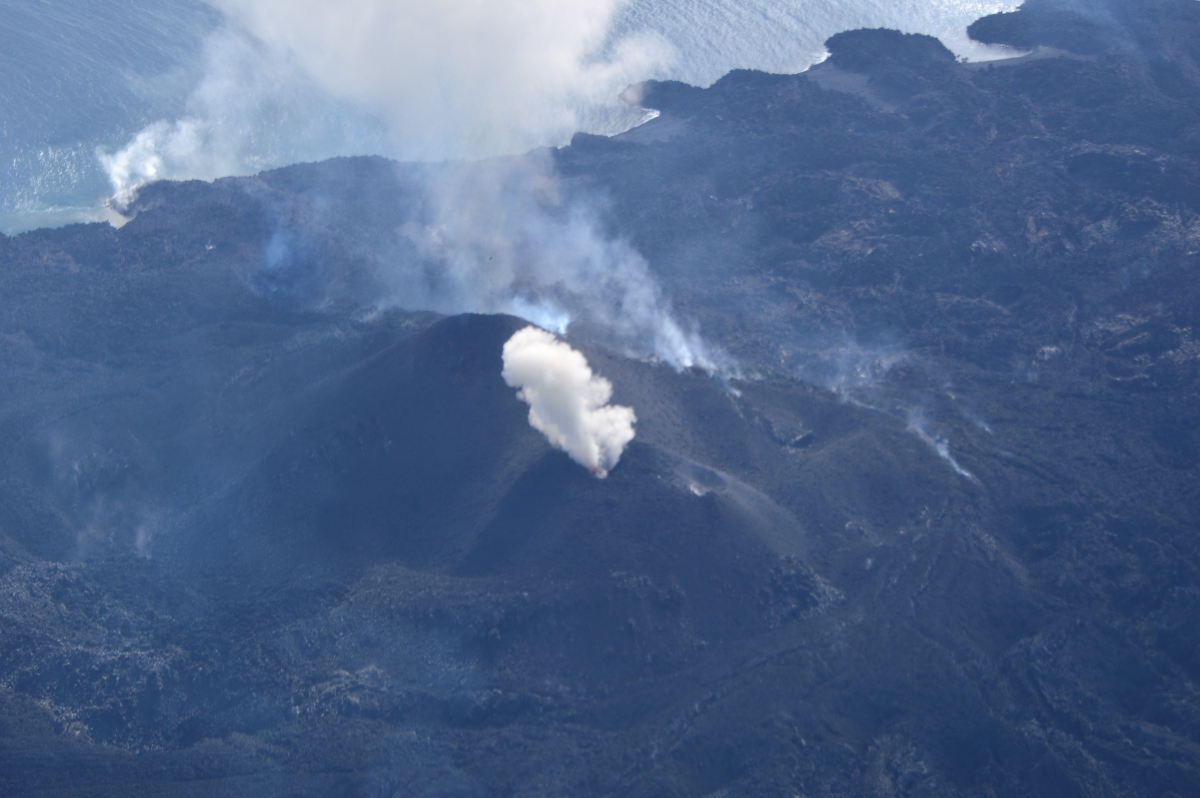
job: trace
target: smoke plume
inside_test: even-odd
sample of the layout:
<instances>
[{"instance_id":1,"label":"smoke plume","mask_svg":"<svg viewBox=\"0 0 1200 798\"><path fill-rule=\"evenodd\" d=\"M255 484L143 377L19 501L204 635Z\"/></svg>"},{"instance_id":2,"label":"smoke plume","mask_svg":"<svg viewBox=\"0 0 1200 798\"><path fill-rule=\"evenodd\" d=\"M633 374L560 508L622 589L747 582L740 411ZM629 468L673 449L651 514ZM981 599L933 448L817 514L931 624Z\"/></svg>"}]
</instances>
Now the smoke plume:
<instances>
[{"instance_id":1,"label":"smoke plume","mask_svg":"<svg viewBox=\"0 0 1200 798\"><path fill-rule=\"evenodd\" d=\"M370 111L328 94L293 54L274 50L246 32L227 26L206 37L201 56L203 77L188 96L182 113L172 120L162 119L144 127L125 146L113 152L98 147L95 154L114 191L109 204L122 212L143 185L161 179L211 179L232 175L246 175L292 163L387 150L385 127Z\"/></svg>"},{"instance_id":2,"label":"smoke plume","mask_svg":"<svg viewBox=\"0 0 1200 798\"><path fill-rule=\"evenodd\" d=\"M673 50L655 34L635 31L614 35L612 22L624 0L537 0L480 4L471 0L446 0L440 3L362 0L207 0L225 14L224 25L205 41L203 75L180 116L150 124L117 152L98 151L99 160L113 186L118 209L143 185L156 179L210 179L343 155L377 154L401 160L433 161L517 153L539 146L565 144L575 132L616 133L646 120L648 114L619 100L621 89L662 72L673 61Z\"/></svg>"},{"instance_id":3,"label":"smoke plume","mask_svg":"<svg viewBox=\"0 0 1200 798\"><path fill-rule=\"evenodd\" d=\"M503 347L503 378L510 387L518 388L518 398L530 405L529 424L544 434L552 446L563 451L599 478L604 478L617 463L626 445L634 438L636 417L632 408L607 404L613 394L610 381L593 373L584 356L548 332L531 326L516 332Z\"/></svg>"},{"instance_id":4,"label":"smoke plume","mask_svg":"<svg viewBox=\"0 0 1200 798\"><path fill-rule=\"evenodd\" d=\"M962 467L956 460L950 450L949 440L939 434L931 434L927 429L925 420L920 413L915 412L910 414L908 430L914 434L933 449L939 457L948 463L955 473L964 478L974 482L978 481L974 475Z\"/></svg>"},{"instance_id":5,"label":"smoke plume","mask_svg":"<svg viewBox=\"0 0 1200 798\"><path fill-rule=\"evenodd\" d=\"M500 156L568 142L574 132L616 133L648 118L649 113L619 100L624 88L650 78L680 78L705 85L735 66L798 71L822 58L824 38L847 27L862 26L960 32L974 16L1007 4L1005 0L906 0L881 7L875 2L732 0L448 0L435 4L396 0L206 0L223 14L221 25L206 41L201 80L187 100L183 114L148 125L121 149L97 153L113 189L112 208L125 210L143 184L159 179L212 178L334 156L368 153L427 163L421 208L401 230L396 255L379 272L385 286L374 305L443 312L508 312L562 333L568 326L635 356L655 356L677 368L699 366L711 372L730 371L687 320L678 318L644 258L602 222L602 201L567 194L548 156L433 165L442 160Z\"/></svg>"},{"instance_id":6,"label":"smoke plume","mask_svg":"<svg viewBox=\"0 0 1200 798\"><path fill-rule=\"evenodd\" d=\"M599 217L601 203L586 193L574 195L558 177L551 158L541 152L524 157L426 167L420 188L424 200L418 213L401 230L401 252L380 267L379 277L385 288L382 304L447 313L509 313L564 334L568 324L635 357L655 357L677 369L697 366L713 372L722 365L695 330L676 320L646 260L624 239L607 234Z\"/></svg>"},{"instance_id":7,"label":"smoke plume","mask_svg":"<svg viewBox=\"0 0 1200 798\"><path fill-rule=\"evenodd\" d=\"M121 202L151 179L209 179L342 155L376 154L403 160L479 158L565 144L578 131L611 135L649 118L618 99L624 87L650 79L675 79L707 86L734 67L798 73L824 57L823 41L839 31L861 27L886 27L941 36L957 53L987 58L987 49L966 39L965 26L983 14L1015 7L1013 0L905 0L881 5L873 0L782 2L778 0L512 0L446 0L434 4L405 0L205 0L224 15L204 46L202 75L181 116L152 123L117 153L102 151L100 161Z\"/></svg>"}]
</instances>

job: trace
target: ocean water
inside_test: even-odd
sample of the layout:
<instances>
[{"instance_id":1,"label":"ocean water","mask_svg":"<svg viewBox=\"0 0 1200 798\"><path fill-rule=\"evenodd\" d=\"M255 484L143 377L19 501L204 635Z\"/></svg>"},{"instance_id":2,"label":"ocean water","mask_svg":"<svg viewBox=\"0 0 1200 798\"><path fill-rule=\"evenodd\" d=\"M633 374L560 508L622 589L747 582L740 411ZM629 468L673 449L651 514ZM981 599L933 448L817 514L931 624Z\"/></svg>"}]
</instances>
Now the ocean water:
<instances>
[{"instance_id":1,"label":"ocean water","mask_svg":"<svg viewBox=\"0 0 1200 798\"><path fill-rule=\"evenodd\" d=\"M378 154L407 159L478 157L565 143L577 129L611 134L637 123L642 117L616 98L624 86L647 79L676 79L707 86L734 67L796 73L821 60L824 40L838 31L860 27L889 27L936 35L962 57L978 60L998 55L967 40L964 28L977 17L1016 6L1012 0L587 0L554 0L481 6L468 0L446 0L437 6L405 0L377 4L366 0L155 0L0 0L0 231L10 234L31 228L110 218L105 200L155 178L214 178L340 155Z\"/></svg>"},{"instance_id":2,"label":"ocean water","mask_svg":"<svg viewBox=\"0 0 1200 798\"><path fill-rule=\"evenodd\" d=\"M180 113L190 92L200 79L201 64L196 60L205 39L222 24L222 15L206 5L189 0L0 0L0 179L0 230L8 232L98 216L100 200L112 189L96 157L95 148L121 146L148 123Z\"/></svg>"},{"instance_id":3,"label":"ocean water","mask_svg":"<svg viewBox=\"0 0 1200 798\"><path fill-rule=\"evenodd\" d=\"M837 32L859 28L890 28L935 36L960 57L972 60L990 60L1010 55L969 40L965 28L982 16L1015 9L1021 2L989 0L635 0L616 15L614 27L620 31L654 31L675 46L681 57L671 70L671 78L702 86L710 85L734 67L784 73L800 72L825 57L823 42Z\"/></svg>"}]
</instances>

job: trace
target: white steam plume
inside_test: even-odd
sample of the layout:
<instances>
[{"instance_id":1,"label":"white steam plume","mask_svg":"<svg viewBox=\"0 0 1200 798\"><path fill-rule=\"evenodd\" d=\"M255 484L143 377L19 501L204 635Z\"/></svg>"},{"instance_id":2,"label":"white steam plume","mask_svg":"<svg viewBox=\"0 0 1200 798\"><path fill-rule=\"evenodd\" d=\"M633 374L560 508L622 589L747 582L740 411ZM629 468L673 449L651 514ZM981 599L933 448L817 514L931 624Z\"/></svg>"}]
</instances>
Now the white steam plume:
<instances>
[{"instance_id":1,"label":"white steam plume","mask_svg":"<svg viewBox=\"0 0 1200 798\"><path fill-rule=\"evenodd\" d=\"M888 25L909 30L960 30L972 17L1010 4L1010 0L903 0L881 5L875 0L561 0L442 0L206 0L226 15L221 28L206 41L201 81L190 95L183 115L149 125L121 150L97 153L114 191L111 205L124 212L142 185L157 179L214 178L340 155L379 154L410 161L484 157L567 142L575 131L614 133L647 117L618 99L625 86L653 78L680 78L704 84L734 67L798 70L822 58L824 38L848 27ZM551 168L509 164L429 170L427 217L413 221L402 233L420 252L420 264L398 264L381 303L446 312L509 312L561 332L571 322L635 355L654 354L674 366L721 370L695 330L677 321L644 260L630 245L597 225L594 204L556 197L560 188Z\"/></svg>"},{"instance_id":2,"label":"white steam plume","mask_svg":"<svg viewBox=\"0 0 1200 798\"><path fill-rule=\"evenodd\" d=\"M620 91L669 61L669 49L653 37L636 34L611 37L612 19L625 0L530 0L520 3L453 0L433 5L411 1L216 0L228 16L228 27L207 41L205 78L188 100L186 116L149 125L120 151L97 153L115 191L109 205L124 213L143 185L158 179L211 178L337 155L379 153L409 161L516 153L545 143L564 143L579 129L614 133L641 121L646 114L619 101ZM635 356L654 355L678 368L715 366L697 332L677 324L643 257L624 241L602 233L592 202L564 198L550 158L543 155L478 163L461 162L429 167L416 187L424 196L423 211L400 231L411 246L379 271L386 289L376 303L443 312L508 312L562 333L571 322Z\"/></svg>"},{"instance_id":3,"label":"white steam plume","mask_svg":"<svg viewBox=\"0 0 1200 798\"><path fill-rule=\"evenodd\" d=\"M203 77L188 97L183 115L174 120L160 120L143 128L125 147L111 153L99 148L96 153L114 191L110 204L123 211L142 185L161 179L212 179L224 176L250 174L291 163L386 150L386 130L367 110L327 94L291 53L275 51L248 34L227 27L206 38L203 55Z\"/></svg>"},{"instance_id":4,"label":"white steam plume","mask_svg":"<svg viewBox=\"0 0 1200 798\"><path fill-rule=\"evenodd\" d=\"M647 119L647 113L619 100L621 89L660 73L672 60L672 49L654 34L634 31L614 37L612 20L626 0L528 0L508 2L384 0L208 0L226 14L226 24L206 42L202 80L189 98L184 116L150 124L119 152L98 152L121 209L141 186L156 179L210 179L343 155L378 154L402 160L438 160L511 154L550 144L565 144L575 132L616 133Z\"/></svg>"},{"instance_id":5,"label":"white steam plume","mask_svg":"<svg viewBox=\"0 0 1200 798\"><path fill-rule=\"evenodd\" d=\"M977 478L958 463L951 452L949 441L944 437L927 431L924 418L918 413L911 413L909 419L908 430L913 433L928 445L945 461L949 464L956 474L973 482L978 482Z\"/></svg>"},{"instance_id":6,"label":"white steam plume","mask_svg":"<svg viewBox=\"0 0 1200 798\"><path fill-rule=\"evenodd\" d=\"M148 125L123 150L98 153L115 192L110 205L123 212L143 185L156 179L209 178L332 155L379 151L402 157L482 155L569 137L599 107L622 106L617 93L649 67L655 46L634 36L606 43L606 31L618 2L541 0L515 10L459 0L433 8L408 2L352 3L338 10L314 0L274 17L272 0L226 5L231 15L262 36L262 40L229 30L208 39L204 81L189 99L185 118ZM677 368L716 366L696 331L677 324L643 257L624 241L602 233L592 202L564 197L551 159L544 154L476 163L462 162L428 167L417 188L424 197L423 212L400 232L417 250L398 254L379 271L386 290L377 304L444 312L508 312L562 333L571 322L635 356L654 355ZM330 35L353 19L363 27L347 39ZM332 28L314 27L311 20L328 18ZM370 52L369 64L353 61ZM638 120L624 119L614 130Z\"/></svg>"},{"instance_id":7,"label":"white steam plume","mask_svg":"<svg viewBox=\"0 0 1200 798\"><path fill-rule=\"evenodd\" d=\"M736 67L795 73L823 59L826 38L846 29L884 27L939 35L959 54L987 58L988 48L967 42L965 26L979 16L1017 6L1013 0L798 0L473 0L205 0L226 15L222 27L207 41L202 78L179 119L157 121L103 165L115 189L127 197L149 179L215 178L341 155L375 154L406 160L477 158L566 143L574 132L616 133L648 117L617 99L625 87L650 79L675 79L706 86Z\"/></svg>"},{"instance_id":8,"label":"white steam plume","mask_svg":"<svg viewBox=\"0 0 1200 798\"><path fill-rule=\"evenodd\" d=\"M517 397L530 405L529 424L544 434L552 446L563 451L599 478L604 478L617 463L626 445L634 438L636 417L632 408L608 404L612 394L611 382L594 374L584 356L550 333L535 327L526 327L513 335L503 346L503 377L508 385L519 389Z\"/></svg>"},{"instance_id":9,"label":"white steam plume","mask_svg":"<svg viewBox=\"0 0 1200 798\"><path fill-rule=\"evenodd\" d=\"M655 36L633 30L614 41L610 36L615 16L628 0L442 0L436 3L402 0L214 0L216 5L275 51L293 54L330 94L367 108L386 122L397 155L406 159L485 156L523 151L546 143L566 141L577 129L634 124L637 113L623 107L616 96L626 86L660 70L670 58L669 48Z\"/></svg>"},{"instance_id":10,"label":"white steam plume","mask_svg":"<svg viewBox=\"0 0 1200 798\"><path fill-rule=\"evenodd\" d=\"M563 334L569 323L635 357L654 356L679 370L696 366L712 372L723 366L696 331L678 323L646 261L627 241L605 234L597 218L596 203L586 196L569 196L548 155L535 153L527 157L429 167L422 182L423 211L400 231L416 253L401 253L379 270L387 292L381 304L446 312L510 313Z\"/></svg>"}]
</instances>

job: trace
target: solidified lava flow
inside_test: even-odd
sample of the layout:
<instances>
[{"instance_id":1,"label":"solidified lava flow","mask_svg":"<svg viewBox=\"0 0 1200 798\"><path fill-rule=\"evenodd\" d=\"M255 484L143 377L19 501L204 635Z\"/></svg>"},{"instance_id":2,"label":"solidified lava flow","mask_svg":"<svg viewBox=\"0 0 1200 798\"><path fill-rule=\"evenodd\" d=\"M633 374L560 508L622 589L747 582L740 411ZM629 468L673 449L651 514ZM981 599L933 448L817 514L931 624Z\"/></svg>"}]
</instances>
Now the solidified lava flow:
<instances>
[{"instance_id":1,"label":"solidified lava flow","mask_svg":"<svg viewBox=\"0 0 1200 798\"><path fill-rule=\"evenodd\" d=\"M960 62L935 39L876 29L833 36L828 60L798 76L736 71L707 89L653 82L637 92L655 119L614 138L581 135L549 154L562 198L593 197L602 228L642 256L672 310L732 365L718 374L631 356L598 326L569 326L565 338L612 387L611 404L637 410L637 433L603 481L550 446L501 374L503 345L529 322L503 314L442 315L381 304L394 263L434 267L406 233L421 220L431 167L361 157L294 166L252 177L146 186L122 229L94 223L0 238L0 795L318 795L667 795L1200 795L1200 540L1200 5L1191 0L1080 4L1032 0L1016 12L980 19L970 34L1025 54L1002 62Z\"/></svg>"}]
</instances>

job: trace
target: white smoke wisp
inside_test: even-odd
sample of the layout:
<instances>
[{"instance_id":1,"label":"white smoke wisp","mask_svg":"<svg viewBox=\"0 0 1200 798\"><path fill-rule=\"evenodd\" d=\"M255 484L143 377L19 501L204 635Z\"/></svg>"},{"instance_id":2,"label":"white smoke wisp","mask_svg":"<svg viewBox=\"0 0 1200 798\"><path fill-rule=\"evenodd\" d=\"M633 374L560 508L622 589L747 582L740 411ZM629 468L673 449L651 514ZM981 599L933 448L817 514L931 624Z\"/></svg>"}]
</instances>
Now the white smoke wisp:
<instances>
[{"instance_id":1,"label":"white smoke wisp","mask_svg":"<svg viewBox=\"0 0 1200 798\"><path fill-rule=\"evenodd\" d=\"M625 447L635 436L636 417L632 408L607 404L612 397L612 385L608 380L594 374L583 355L548 332L531 326L516 332L503 346L503 378L510 387L518 388L517 397L530 405L529 422L532 427L543 433L552 446L565 452L574 460L599 478L604 478L617 463Z\"/></svg>"},{"instance_id":2,"label":"white smoke wisp","mask_svg":"<svg viewBox=\"0 0 1200 798\"><path fill-rule=\"evenodd\" d=\"M173 122L159 121L145 128L124 148L114 153L98 151L97 155L114 190L110 203L115 209L123 211L128 207L142 186L166 176L183 174L193 167L203 134L203 124L193 118Z\"/></svg>"},{"instance_id":3,"label":"white smoke wisp","mask_svg":"<svg viewBox=\"0 0 1200 798\"><path fill-rule=\"evenodd\" d=\"M564 334L570 324L634 357L656 358L678 370L697 366L710 372L728 371L728 365L712 352L694 326L678 321L648 263L630 243L604 229L600 204L593 195L570 192L558 175L550 152L541 149L525 156L414 166L405 173L420 200L408 222L399 229L400 251L363 253L378 264L379 294L372 299L373 305L445 313L509 313ZM100 155L116 192L110 203L115 210L125 213L143 184L162 177L208 177L247 159L248 146L204 120L209 114L202 113L174 124L162 122L144 129L123 151ZM243 66L231 65L227 83L258 62L248 54ZM214 85L203 107L217 108L225 89ZM287 114L288 102L272 110L256 106L254 114ZM229 53L246 55L248 45L233 42ZM229 119L245 117L250 111L232 114ZM273 253L274 246L268 248L268 267Z\"/></svg>"},{"instance_id":4,"label":"white smoke wisp","mask_svg":"<svg viewBox=\"0 0 1200 798\"><path fill-rule=\"evenodd\" d=\"M824 38L848 27L888 25L920 30L958 29L972 17L1005 5L1006 0L903 0L897 3L751 0L472 0L207 0L225 14L219 30L207 38L197 84L178 117L149 124L120 150L97 152L114 191L110 206L124 214L143 185L158 179L210 179L343 155L374 154L419 161L495 156L566 143L575 132L614 133L647 119L647 112L619 100L624 88L648 79L679 78L709 83L734 66L800 70L822 57ZM695 366L727 374L730 368L672 308L646 262L631 244L605 229L594 203L565 196L547 156L430 168L424 214L401 231L420 257L392 265L379 304L447 312L509 312L554 331L585 330L635 356L653 355L679 369Z\"/></svg>"},{"instance_id":5,"label":"white smoke wisp","mask_svg":"<svg viewBox=\"0 0 1200 798\"><path fill-rule=\"evenodd\" d=\"M950 442L944 437L937 434L931 434L926 428L926 422L920 413L910 413L908 430L914 434L934 450L940 458L947 462L956 474L972 482L978 482L977 478L970 472L962 467L956 460L950 450Z\"/></svg>"},{"instance_id":6,"label":"white smoke wisp","mask_svg":"<svg viewBox=\"0 0 1200 798\"><path fill-rule=\"evenodd\" d=\"M123 210L143 184L159 179L212 179L345 155L381 155L401 160L435 161L453 158L481 158L567 143L575 132L617 133L647 119L649 114L618 99L623 88L660 73L673 61L673 49L654 34L635 32L612 36L612 20L626 0L530 0L484 3L473 0L445 0L435 4L407 0L207 0L227 15L223 26L206 40L200 79L179 119L152 122L117 152L96 152L115 192L110 204Z\"/></svg>"},{"instance_id":7,"label":"white smoke wisp","mask_svg":"<svg viewBox=\"0 0 1200 798\"><path fill-rule=\"evenodd\" d=\"M291 54L275 51L248 34L226 27L206 38L200 71L203 76L187 98L183 115L173 120L159 120L145 127L115 153L100 148L95 153L114 191L108 203L118 211L124 211L142 186L156 180L211 179L233 175L247 175L291 163L385 150L385 127L367 111L328 94Z\"/></svg>"},{"instance_id":8,"label":"white smoke wisp","mask_svg":"<svg viewBox=\"0 0 1200 798\"><path fill-rule=\"evenodd\" d=\"M544 152L523 157L428 167L421 191L424 199L422 215L408 223L400 232L417 255L401 254L379 271L387 295L380 304L442 312L510 313L563 334L570 324L634 357L654 357L680 370L697 366L710 372L727 371L729 366L709 348L696 329L677 320L647 262L628 241L605 233L594 197L572 196L557 175L551 158Z\"/></svg>"},{"instance_id":9,"label":"white smoke wisp","mask_svg":"<svg viewBox=\"0 0 1200 798\"><path fill-rule=\"evenodd\" d=\"M97 152L116 195L110 203L120 211L144 183L157 179L211 179L346 155L380 155L408 161L479 158L568 143L574 132L615 134L654 116L620 100L622 89L650 79L674 79L707 86L735 67L796 73L825 58L823 41L837 32L860 27L886 27L938 35L957 52L974 58L999 56L966 38L965 26L979 16L1016 7L1015 0L803 0L495 0L441 0L203 0L224 15L215 32L208 35L200 62L180 64L181 85L194 85L182 114L149 124L124 147Z\"/></svg>"}]
</instances>

